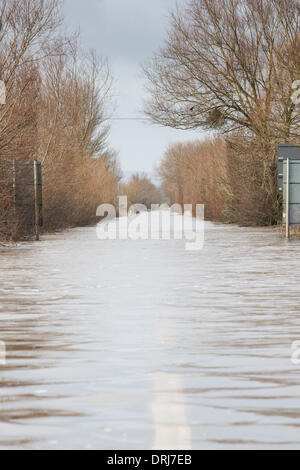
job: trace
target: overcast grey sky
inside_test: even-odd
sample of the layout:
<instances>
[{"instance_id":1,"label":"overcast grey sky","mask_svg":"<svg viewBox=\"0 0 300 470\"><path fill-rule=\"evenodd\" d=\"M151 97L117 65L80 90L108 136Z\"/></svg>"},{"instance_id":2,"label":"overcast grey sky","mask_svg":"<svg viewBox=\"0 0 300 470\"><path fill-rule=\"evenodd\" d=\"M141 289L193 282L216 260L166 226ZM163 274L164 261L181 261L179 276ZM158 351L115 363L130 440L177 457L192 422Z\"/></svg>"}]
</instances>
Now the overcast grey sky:
<instances>
[{"instance_id":1,"label":"overcast grey sky","mask_svg":"<svg viewBox=\"0 0 300 470\"><path fill-rule=\"evenodd\" d=\"M143 78L140 65L151 58L153 53L163 44L168 24L168 13L176 4L176 0L65 0L65 9L66 23L74 28L80 27L83 43L85 47L96 49L99 53L108 58L114 77L114 93L116 97L117 107L114 117L134 117L139 116L143 106L144 88ZM112 126L110 139L112 147L119 151L121 164L123 171L153 171L154 166L157 165L169 143L197 138L201 136L201 132L180 131L160 127L137 121L122 121L112 121ZM187 0L179 0L181 4Z\"/></svg>"}]
</instances>

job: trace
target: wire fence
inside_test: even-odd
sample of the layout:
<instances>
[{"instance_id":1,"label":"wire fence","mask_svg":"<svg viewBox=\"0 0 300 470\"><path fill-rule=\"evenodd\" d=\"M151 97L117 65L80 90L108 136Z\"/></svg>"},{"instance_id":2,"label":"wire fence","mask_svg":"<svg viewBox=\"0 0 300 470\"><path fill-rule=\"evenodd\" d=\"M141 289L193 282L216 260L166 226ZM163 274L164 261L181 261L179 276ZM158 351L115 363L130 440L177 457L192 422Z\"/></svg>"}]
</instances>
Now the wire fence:
<instances>
[{"instance_id":1,"label":"wire fence","mask_svg":"<svg viewBox=\"0 0 300 470\"><path fill-rule=\"evenodd\" d=\"M24 162L14 159L10 160L0 159L0 238L17 240L34 237L39 238L39 228L42 224L42 174L41 165L37 162Z\"/></svg>"}]
</instances>

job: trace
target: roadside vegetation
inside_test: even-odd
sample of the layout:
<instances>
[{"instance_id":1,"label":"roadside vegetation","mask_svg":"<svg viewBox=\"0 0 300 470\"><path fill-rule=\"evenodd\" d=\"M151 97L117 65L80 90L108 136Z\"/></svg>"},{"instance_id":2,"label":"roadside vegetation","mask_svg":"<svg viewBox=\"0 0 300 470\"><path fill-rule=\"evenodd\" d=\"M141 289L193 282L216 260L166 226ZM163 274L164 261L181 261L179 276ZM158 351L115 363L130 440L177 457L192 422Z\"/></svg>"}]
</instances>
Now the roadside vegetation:
<instances>
[{"instance_id":1,"label":"roadside vegetation","mask_svg":"<svg viewBox=\"0 0 300 470\"><path fill-rule=\"evenodd\" d=\"M162 200L162 194L159 187L152 183L151 179L145 174L141 174L137 173L132 175L128 182L122 184L120 189L121 195L127 196L128 200L128 207L129 207L135 204L142 204L151 210L151 204L161 204Z\"/></svg>"},{"instance_id":2,"label":"roadside vegetation","mask_svg":"<svg viewBox=\"0 0 300 470\"><path fill-rule=\"evenodd\" d=\"M13 162L32 162L35 158L43 164L44 228L49 230L92 223L95 219L96 207L103 202L116 202L120 175L116 154L108 145L110 101L112 79L107 62L92 52L81 51L79 34L65 36L61 0L0 0L0 78L6 85L6 104L0 106L0 239L9 239L26 234L26 228L21 226L14 212L14 207L11 170Z\"/></svg>"},{"instance_id":3,"label":"roadside vegetation","mask_svg":"<svg viewBox=\"0 0 300 470\"><path fill-rule=\"evenodd\" d=\"M212 219L249 225L265 225L274 224L280 219L280 200L278 196L276 148L280 142L300 143L300 108L292 100L294 82L300 79L300 1L294 0L188 0L185 6L177 8L172 14L166 42L150 63L144 67L148 85L149 98L144 110L153 123L179 129L196 129L209 131L212 136L204 141L173 145L167 151L159 169L163 186L175 202L192 202L205 203L207 216Z\"/></svg>"}]
</instances>

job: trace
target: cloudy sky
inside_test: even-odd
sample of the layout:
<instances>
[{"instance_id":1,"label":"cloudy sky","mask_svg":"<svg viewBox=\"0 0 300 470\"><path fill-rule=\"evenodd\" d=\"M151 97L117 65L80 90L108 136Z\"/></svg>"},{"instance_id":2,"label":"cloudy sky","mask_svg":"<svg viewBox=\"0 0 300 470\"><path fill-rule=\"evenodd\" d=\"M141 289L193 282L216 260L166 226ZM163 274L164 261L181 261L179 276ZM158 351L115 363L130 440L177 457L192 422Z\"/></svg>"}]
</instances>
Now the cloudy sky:
<instances>
[{"instance_id":1,"label":"cloudy sky","mask_svg":"<svg viewBox=\"0 0 300 470\"><path fill-rule=\"evenodd\" d=\"M84 46L95 49L109 60L114 77L114 94L116 98L117 108L115 112L115 117L128 118L140 117L142 111L144 92L144 84L141 69L141 64L149 60L154 52L163 44L168 24L168 12L177 5L176 0L65 0L65 9L66 23L73 28L80 28ZM119 151L120 159L123 171L144 171L151 172L161 158L169 143L197 138L202 135L198 132L181 131L165 128L134 120L113 120L110 140L112 146ZM182 3L186 0L179 0L177 3Z\"/></svg>"}]
</instances>

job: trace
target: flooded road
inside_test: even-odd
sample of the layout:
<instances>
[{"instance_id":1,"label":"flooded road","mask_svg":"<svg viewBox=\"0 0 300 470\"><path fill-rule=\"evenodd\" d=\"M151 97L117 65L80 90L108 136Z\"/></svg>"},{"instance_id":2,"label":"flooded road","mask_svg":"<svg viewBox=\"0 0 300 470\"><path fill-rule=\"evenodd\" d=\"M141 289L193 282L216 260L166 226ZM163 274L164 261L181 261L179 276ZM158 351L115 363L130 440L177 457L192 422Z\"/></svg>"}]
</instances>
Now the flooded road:
<instances>
[{"instance_id":1,"label":"flooded road","mask_svg":"<svg viewBox=\"0 0 300 470\"><path fill-rule=\"evenodd\" d=\"M292 363L292 343L300 340L300 242L283 240L279 234L270 230L227 227L207 223L205 248L198 252L185 251L183 241L98 241L94 228L77 229L53 236L47 236L39 243L23 245L16 249L0 251L0 340L6 344L6 364L0 365L0 448L39 449L271 449L300 448L300 366Z\"/></svg>"}]
</instances>

